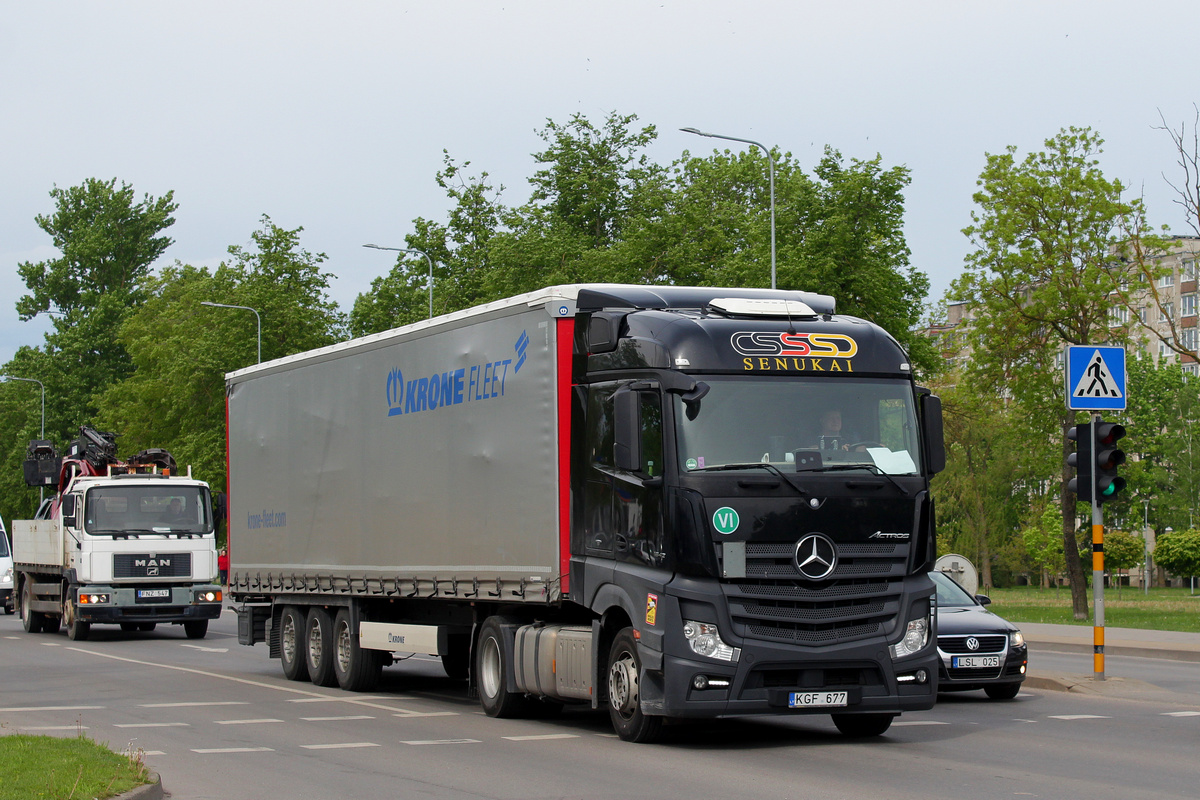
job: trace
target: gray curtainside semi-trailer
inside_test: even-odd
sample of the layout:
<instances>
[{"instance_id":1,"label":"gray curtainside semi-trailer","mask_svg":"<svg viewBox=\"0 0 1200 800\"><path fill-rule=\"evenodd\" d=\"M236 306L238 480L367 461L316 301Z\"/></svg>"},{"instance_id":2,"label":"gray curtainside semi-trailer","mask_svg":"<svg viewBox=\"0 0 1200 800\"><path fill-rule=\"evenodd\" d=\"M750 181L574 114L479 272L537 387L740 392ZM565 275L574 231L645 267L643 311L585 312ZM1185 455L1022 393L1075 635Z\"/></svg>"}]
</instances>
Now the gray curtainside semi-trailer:
<instances>
[{"instance_id":1,"label":"gray curtainside semi-trailer","mask_svg":"<svg viewBox=\"0 0 1200 800\"><path fill-rule=\"evenodd\" d=\"M880 735L899 713L933 707L937 676L931 569L936 528L928 481L944 464L940 402L914 383L905 352L891 336L867 321L835 314L832 297L792 290L596 285L557 286L228 374L231 586L243 645L266 641L289 679L370 691L394 653L436 653L450 676L470 680L489 716L520 716L580 702L606 708L621 739L652 742L668 719L753 714L831 714L839 730L851 736Z\"/></svg>"}]
</instances>

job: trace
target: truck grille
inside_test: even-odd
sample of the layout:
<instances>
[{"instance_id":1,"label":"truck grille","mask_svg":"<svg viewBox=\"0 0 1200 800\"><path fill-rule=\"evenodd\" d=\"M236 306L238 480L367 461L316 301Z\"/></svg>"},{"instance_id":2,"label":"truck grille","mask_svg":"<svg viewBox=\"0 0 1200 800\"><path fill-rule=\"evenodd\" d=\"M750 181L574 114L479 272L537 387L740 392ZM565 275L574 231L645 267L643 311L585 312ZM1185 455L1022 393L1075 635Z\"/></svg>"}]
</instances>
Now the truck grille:
<instances>
[{"instance_id":1,"label":"truck grille","mask_svg":"<svg viewBox=\"0 0 1200 800\"><path fill-rule=\"evenodd\" d=\"M736 633L741 636L813 646L820 646L853 641L892 632L899 614L909 549L906 542L837 545L838 565L828 580L813 583L800 577L793 562L795 543L748 543L746 547L746 578L723 581Z\"/></svg>"},{"instance_id":2,"label":"truck grille","mask_svg":"<svg viewBox=\"0 0 1200 800\"><path fill-rule=\"evenodd\" d=\"M119 553L113 556L113 574L115 579L147 578L154 579L168 577L191 577L191 552L178 553L138 554Z\"/></svg>"}]
</instances>

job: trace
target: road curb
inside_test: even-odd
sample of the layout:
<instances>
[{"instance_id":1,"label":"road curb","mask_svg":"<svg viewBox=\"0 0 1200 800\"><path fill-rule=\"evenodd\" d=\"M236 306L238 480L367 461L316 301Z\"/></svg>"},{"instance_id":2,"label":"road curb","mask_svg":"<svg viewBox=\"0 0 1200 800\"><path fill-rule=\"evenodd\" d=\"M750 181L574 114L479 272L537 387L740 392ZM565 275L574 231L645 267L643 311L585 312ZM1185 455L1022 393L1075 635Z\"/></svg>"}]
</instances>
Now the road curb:
<instances>
[{"instance_id":1,"label":"road curb","mask_svg":"<svg viewBox=\"0 0 1200 800\"><path fill-rule=\"evenodd\" d=\"M112 800L161 800L165 797L161 782L161 777L158 773L151 771L148 776L151 782L134 788L111 799Z\"/></svg>"},{"instance_id":2,"label":"road curb","mask_svg":"<svg viewBox=\"0 0 1200 800\"><path fill-rule=\"evenodd\" d=\"M1109 677L1103 681L1096 681L1095 676L1054 672L1035 672L1031 671L1023 683L1023 688L1085 695L1110 699L1159 702L1171 705L1193 708L1200 707L1200 696L1193 702L1189 702L1190 696L1181 694L1138 679L1119 677Z\"/></svg>"}]
</instances>

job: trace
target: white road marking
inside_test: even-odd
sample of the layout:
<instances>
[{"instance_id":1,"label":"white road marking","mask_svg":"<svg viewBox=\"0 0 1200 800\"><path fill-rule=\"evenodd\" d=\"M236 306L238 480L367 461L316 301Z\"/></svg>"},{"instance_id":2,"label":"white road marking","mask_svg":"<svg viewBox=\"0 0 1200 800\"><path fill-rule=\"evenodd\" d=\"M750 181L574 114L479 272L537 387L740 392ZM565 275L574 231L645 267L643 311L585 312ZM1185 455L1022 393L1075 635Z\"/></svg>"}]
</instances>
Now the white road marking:
<instances>
[{"instance_id":1,"label":"white road marking","mask_svg":"<svg viewBox=\"0 0 1200 800\"><path fill-rule=\"evenodd\" d=\"M190 727L189 723L179 722L171 723L137 723L113 724L117 728L150 728L173 727Z\"/></svg>"},{"instance_id":2,"label":"white road marking","mask_svg":"<svg viewBox=\"0 0 1200 800\"><path fill-rule=\"evenodd\" d=\"M165 751L155 750L150 750L146 751L140 751L140 755L145 756L153 756L166 755Z\"/></svg>"},{"instance_id":3,"label":"white road marking","mask_svg":"<svg viewBox=\"0 0 1200 800\"><path fill-rule=\"evenodd\" d=\"M1176 711L1174 712L1165 712L1161 715L1177 717L1185 717L1200 716L1200 711Z\"/></svg>"},{"instance_id":4,"label":"white road marking","mask_svg":"<svg viewBox=\"0 0 1200 800\"><path fill-rule=\"evenodd\" d=\"M945 725L951 724L945 721L927 720L907 720L903 721L897 721L892 723L892 727L901 726L922 726Z\"/></svg>"},{"instance_id":5,"label":"white road marking","mask_svg":"<svg viewBox=\"0 0 1200 800\"><path fill-rule=\"evenodd\" d=\"M259 724L282 723L284 720L272 718L263 718L261 719L245 719L223 720L215 720L215 724L228 725L253 724Z\"/></svg>"},{"instance_id":6,"label":"white road marking","mask_svg":"<svg viewBox=\"0 0 1200 800\"><path fill-rule=\"evenodd\" d=\"M438 712L424 712L404 711L395 713L392 715L403 718L428 717L460 716L460 712L452 712L448 711Z\"/></svg>"},{"instance_id":7,"label":"white road marking","mask_svg":"<svg viewBox=\"0 0 1200 800\"><path fill-rule=\"evenodd\" d=\"M249 705L250 703L246 701L204 701L202 702L185 702L163 703L139 704L139 707L146 708L162 708L195 707Z\"/></svg>"},{"instance_id":8,"label":"white road marking","mask_svg":"<svg viewBox=\"0 0 1200 800\"><path fill-rule=\"evenodd\" d=\"M43 642L39 643L43 646L52 647L59 647L63 645L57 643Z\"/></svg>"},{"instance_id":9,"label":"white road marking","mask_svg":"<svg viewBox=\"0 0 1200 800\"><path fill-rule=\"evenodd\" d=\"M547 734L545 735L506 736L505 735L504 739L517 742L524 741L537 741L563 739L568 739L581 738L577 735L573 734Z\"/></svg>"},{"instance_id":10,"label":"white road marking","mask_svg":"<svg viewBox=\"0 0 1200 800\"><path fill-rule=\"evenodd\" d=\"M358 748L377 747L382 746L376 743L366 742L355 742L353 743L329 744L305 745L301 745L302 749L318 750L333 749L345 749Z\"/></svg>"},{"instance_id":11,"label":"white road marking","mask_svg":"<svg viewBox=\"0 0 1200 800\"><path fill-rule=\"evenodd\" d=\"M89 710L103 710L107 707L87 705L89 706L52 706L30 707L18 707L0 708L0 712L27 712L50 711L66 711Z\"/></svg>"},{"instance_id":12,"label":"white road marking","mask_svg":"<svg viewBox=\"0 0 1200 800\"><path fill-rule=\"evenodd\" d=\"M217 653L227 653L229 648L216 648L187 644L181 644L178 646L196 649L204 652Z\"/></svg>"},{"instance_id":13,"label":"white road marking","mask_svg":"<svg viewBox=\"0 0 1200 800\"><path fill-rule=\"evenodd\" d=\"M389 699L381 696L357 696L352 698L335 696L320 695L311 697L291 699L287 702L296 703L340 702L347 702L352 700L363 701L379 701Z\"/></svg>"},{"instance_id":14,"label":"white road marking","mask_svg":"<svg viewBox=\"0 0 1200 800\"><path fill-rule=\"evenodd\" d=\"M1080 714L1078 715L1050 715L1049 718L1070 721L1088 719L1112 719L1108 716L1098 715Z\"/></svg>"},{"instance_id":15,"label":"white road marking","mask_svg":"<svg viewBox=\"0 0 1200 800\"><path fill-rule=\"evenodd\" d=\"M89 730L88 726L69 725L67 726L51 726L29 727L20 727L19 729L23 731L50 731L73 730Z\"/></svg>"},{"instance_id":16,"label":"white road marking","mask_svg":"<svg viewBox=\"0 0 1200 800\"><path fill-rule=\"evenodd\" d=\"M301 720L306 721L343 721L366 720L376 719L374 716L366 715L348 715L344 716L312 717L302 717Z\"/></svg>"},{"instance_id":17,"label":"white road marking","mask_svg":"<svg viewBox=\"0 0 1200 800\"><path fill-rule=\"evenodd\" d=\"M474 743L481 743L481 740L471 739L444 739L442 740L419 740L401 741L400 743L417 746L424 745L459 744Z\"/></svg>"},{"instance_id":18,"label":"white road marking","mask_svg":"<svg viewBox=\"0 0 1200 800\"><path fill-rule=\"evenodd\" d=\"M11 640L18 640L22 637L14 636L7 636L4 638Z\"/></svg>"},{"instance_id":19,"label":"white road marking","mask_svg":"<svg viewBox=\"0 0 1200 800\"><path fill-rule=\"evenodd\" d=\"M618 734L612 733L600 733L595 735L602 738L619 738Z\"/></svg>"},{"instance_id":20,"label":"white road marking","mask_svg":"<svg viewBox=\"0 0 1200 800\"><path fill-rule=\"evenodd\" d=\"M269 752L275 752L272 748L259 747L259 748L246 747L234 748L217 748L191 749L192 752L200 754L217 754L240 753Z\"/></svg>"}]
</instances>

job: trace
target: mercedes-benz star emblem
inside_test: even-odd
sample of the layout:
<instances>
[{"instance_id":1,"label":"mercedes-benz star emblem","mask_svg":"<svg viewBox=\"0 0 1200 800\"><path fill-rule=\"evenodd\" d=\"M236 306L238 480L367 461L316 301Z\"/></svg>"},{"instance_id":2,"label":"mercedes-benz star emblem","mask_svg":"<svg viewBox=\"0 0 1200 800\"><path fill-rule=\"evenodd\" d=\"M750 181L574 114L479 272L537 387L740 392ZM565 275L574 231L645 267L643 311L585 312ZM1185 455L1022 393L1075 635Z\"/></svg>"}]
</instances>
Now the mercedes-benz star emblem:
<instances>
[{"instance_id":1,"label":"mercedes-benz star emblem","mask_svg":"<svg viewBox=\"0 0 1200 800\"><path fill-rule=\"evenodd\" d=\"M836 549L832 541L824 535L819 533L810 533L800 539L796 546L794 564L797 570L805 577L811 580L822 580L829 576L835 569L837 562Z\"/></svg>"},{"instance_id":2,"label":"mercedes-benz star emblem","mask_svg":"<svg viewBox=\"0 0 1200 800\"><path fill-rule=\"evenodd\" d=\"M966 641L966 646L968 650L972 651L976 651L980 648L980 643L978 639L974 637L969 637Z\"/></svg>"}]
</instances>

